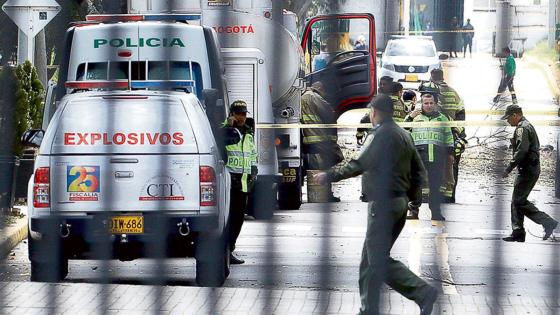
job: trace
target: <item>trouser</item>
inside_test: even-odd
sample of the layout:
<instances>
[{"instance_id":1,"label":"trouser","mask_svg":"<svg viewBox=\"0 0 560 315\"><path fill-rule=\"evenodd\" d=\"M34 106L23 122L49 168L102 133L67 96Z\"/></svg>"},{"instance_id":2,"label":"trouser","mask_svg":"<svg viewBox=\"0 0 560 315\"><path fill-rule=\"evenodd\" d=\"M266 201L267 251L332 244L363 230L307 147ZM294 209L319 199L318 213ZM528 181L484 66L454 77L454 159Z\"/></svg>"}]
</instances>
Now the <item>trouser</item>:
<instances>
[{"instance_id":1,"label":"trouser","mask_svg":"<svg viewBox=\"0 0 560 315\"><path fill-rule=\"evenodd\" d=\"M456 186L457 188L459 170L459 166L461 158L461 155L455 155L454 159L453 168L453 173L454 181L452 193L452 200L455 200Z\"/></svg>"},{"instance_id":2,"label":"trouser","mask_svg":"<svg viewBox=\"0 0 560 315\"><path fill-rule=\"evenodd\" d=\"M527 199L529 195L536 183L541 172L532 173L530 172L520 172L515 179L511 205L511 221L513 230L524 230L524 217L526 216L537 224L546 225L557 222L545 213L541 211L532 203Z\"/></svg>"},{"instance_id":3,"label":"trouser","mask_svg":"<svg viewBox=\"0 0 560 315\"><path fill-rule=\"evenodd\" d=\"M444 161L438 162L428 162L424 161L424 165L426 166L428 175L429 191L428 203L433 217L442 215L441 210L441 205L443 196L441 191L441 187L443 182L444 176L446 169L446 164Z\"/></svg>"},{"instance_id":4,"label":"trouser","mask_svg":"<svg viewBox=\"0 0 560 315\"><path fill-rule=\"evenodd\" d=\"M421 304L429 291L430 285L413 273L403 263L390 257L390 250L405 225L408 199L404 197L390 199L386 203L369 202L368 207L367 232L363 247L359 273L359 288L361 300L361 314L379 314L380 291L382 283L385 283L393 289L407 298Z\"/></svg>"},{"instance_id":5,"label":"trouser","mask_svg":"<svg viewBox=\"0 0 560 315\"><path fill-rule=\"evenodd\" d=\"M230 191L230 202L229 225L229 241L230 251L234 251L237 239L241 231L242 226L244 222L244 216L246 211L248 200L248 193L242 192L241 190L232 188Z\"/></svg>"},{"instance_id":6,"label":"trouser","mask_svg":"<svg viewBox=\"0 0 560 315\"><path fill-rule=\"evenodd\" d=\"M464 45L463 46L463 50L464 56L466 56L467 46L469 47L469 52L472 56L472 40L468 41L469 40L465 41Z\"/></svg>"},{"instance_id":7,"label":"trouser","mask_svg":"<svg viewBox=\"0 0 560 315\"><path fill-rule=\"evenodd\" d=\"M517 101L516 94L514 88L513 82L514 76L511 76L507 75L502 77L497 93L497 95L495 101L497 101L498 97L506 90L506 86L511 94L511 96L513 101Z\"/></svg>"}]
</instances>

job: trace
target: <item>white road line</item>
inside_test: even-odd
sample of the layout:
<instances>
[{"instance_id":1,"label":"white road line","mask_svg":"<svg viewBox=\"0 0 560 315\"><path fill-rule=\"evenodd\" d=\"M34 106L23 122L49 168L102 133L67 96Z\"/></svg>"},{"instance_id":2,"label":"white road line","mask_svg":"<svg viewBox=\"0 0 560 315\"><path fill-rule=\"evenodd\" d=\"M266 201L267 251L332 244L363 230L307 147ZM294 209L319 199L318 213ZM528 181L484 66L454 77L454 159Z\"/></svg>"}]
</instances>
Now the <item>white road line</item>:
<instances>
[{"instance_id":1,"label":"white road line","mask_svg":"<svg viewBox=\"0 0 560 315\"><path fill-rule=\"evenodd\" d=\"M285 231L310 231L312 228L312 226L308 225L301 225L285 224L281 224L283 225L278 225L276 228L276 230Z\"/></svg>"},{"instance_id":2,"label":"white road line","mask_svg":"<svg viewBox=\"0 0 560 315\"><path fill-rule=\"evenodd\" d=\"M441 278L447 280L451 283L443 283L442 284L443 293L447 295L459 295L459 294L454 284L450 284L454 282L453 278L451 274L449 262L449 250L447 240L447 233L442 233L435 237L436 246L438 263Z\"/></svg>"},{"instance_id":3,"label":"white road line","mask_svg":"<svg viewBox=\"0 0 560 315\"><path fill-rule=\"evenodd\" d=\"M406 223L412 232L410 236L409 247L409 252L407 260L409 269L418 276L421 276L421 259L423 246L422 245L422 234L424 233L424 229L419 226L419 220L410 220Z\"/></svg>"}]
</instances>

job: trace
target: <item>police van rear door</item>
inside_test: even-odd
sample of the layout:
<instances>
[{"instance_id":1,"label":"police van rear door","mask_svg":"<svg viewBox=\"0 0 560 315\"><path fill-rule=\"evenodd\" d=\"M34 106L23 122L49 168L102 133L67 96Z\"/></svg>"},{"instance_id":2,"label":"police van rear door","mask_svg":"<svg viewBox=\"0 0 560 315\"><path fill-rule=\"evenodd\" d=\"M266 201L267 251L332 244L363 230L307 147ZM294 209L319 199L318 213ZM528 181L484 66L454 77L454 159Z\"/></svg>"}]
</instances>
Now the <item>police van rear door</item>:
<instances>
[{"instance_id":1,"label":"police van rear door","mask_svg":"<svg viewBox=\"0 0 560 315\"><path fill-rule=\"evenodd\" d=\"M66 104L59 119L51 149L51 205L53 211L82 212L113 211L117 212L176 211L197 212L200 206L199 166L200 157L197 142L186 109L178 99L162 96L146 96L123 93L115 95L77 98Z\"/></svg>"}]
</instances>

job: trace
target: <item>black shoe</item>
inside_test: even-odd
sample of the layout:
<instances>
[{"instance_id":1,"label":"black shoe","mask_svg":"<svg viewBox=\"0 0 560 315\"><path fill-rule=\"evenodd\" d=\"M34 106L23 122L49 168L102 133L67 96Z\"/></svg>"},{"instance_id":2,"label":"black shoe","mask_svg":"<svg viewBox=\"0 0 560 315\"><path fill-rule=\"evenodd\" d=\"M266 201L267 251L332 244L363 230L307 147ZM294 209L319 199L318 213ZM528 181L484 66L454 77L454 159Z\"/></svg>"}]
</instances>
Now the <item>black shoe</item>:
<instances>
[{"instance_id":1,"label":"black shoe","mask_svg":"<svg viewBox=\"0 0 560 315\"><path fill-rule=\"evenodd\" d=\"M526 235L524 231L516 230L514 230L510 236L502 238L502 240L506 241L507 242L525 242L525 237Z\"/></svg>"},{"instance_id":2,"label":"black shoe","mask_svg":"<svg viewBox=\"0 0 560 315\"><path fill-rule=\"evenodd\" d=\"M556 228L558 226L558 222L554 221L554 222L544 225L545 235L544 233L543 240L547 240L553 233L553 232Z\"/></svg>"},{"instance_id":3,"label":"black shoe","mask_svg":"<svg viewBox=\"0 0 560 315\"><path fill-rule=\"evenodd\" d=\"M245 262L243 259L238 258L233 255L233 253L230 253L230 264L237 265L246 263Z\"/></svg>"},{"instance_id":4,"label":"black shoe","mask_svg":"<svg viewBox=\"0 0 560 315\"><path fill-rule=\"evenodd\" d=\"M328 201L331 202L339 202L342 200L339 198L334 196L330 196Z\"/></svg>"},{"instance_id":5,"label":"black shoe","mask_svg":"<svg viewBox=\"0 0 560 315\"><path fill-rule=\"evenodd\" d=\"M430 219L437 221L446 221L445 217L444 216L440 214L435 214L437 215L432 215L432 218Z\"/></svg>"},{"instance_id":6,"label":"black shoe","mask_svg":"<svg viewBox=\"0 0 560 315\"><path fill-rule=\"evenodd\" d=\"M498 95L494 97L493 102L494 104L498 103L499 99L499 95Z\"/></svg>"},{"instance_id":7,"label":"black shoe","mask_svg":"<svg viewBox=\"0 0 560 315\"><path fill-rule=\"evenodd\" d=\"M420 305L420 315L429 315L432 313L433 307L437 299L438 293L438 292L435 288L431 287L430 286L430 290L428 294L424 299Z\"/></svg>"}]
</instances>

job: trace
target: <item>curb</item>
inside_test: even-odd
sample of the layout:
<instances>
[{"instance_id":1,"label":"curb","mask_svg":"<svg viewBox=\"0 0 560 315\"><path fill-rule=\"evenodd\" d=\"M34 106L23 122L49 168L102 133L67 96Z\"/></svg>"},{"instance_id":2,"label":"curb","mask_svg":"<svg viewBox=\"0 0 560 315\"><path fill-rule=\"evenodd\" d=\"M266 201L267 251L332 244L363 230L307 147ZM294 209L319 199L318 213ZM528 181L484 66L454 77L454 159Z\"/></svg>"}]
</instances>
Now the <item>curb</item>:
<instances>
[{"instance_id":1,"label":"curb","mask_svg":"<svg viewBox=\"0 0 560 315\"><path fill-rule=\"evenodd\" d=\"M556 79L552 74L550 70L551 66L539 61L536 59L532 57L525 57L529 63L532 63L536 65L540 68L540 70L544 73L548 83L550 89L553 94L555 100L558 105L560 102L560 89L559 84L556 80Z\"/></svg>"},{"instance_id":2,"label":"curb","mask_svg":"<svg viewBox=\"0 0 560 315\"><path fill-rule=\"evenodd\" d=\"M12 225L0 230L0 257L4 257L9 254L12 249L20 242L26 238L27 238L28 228L28 220L26 216L17 219L15 224Z\"/></svg>"}]
</instances>

